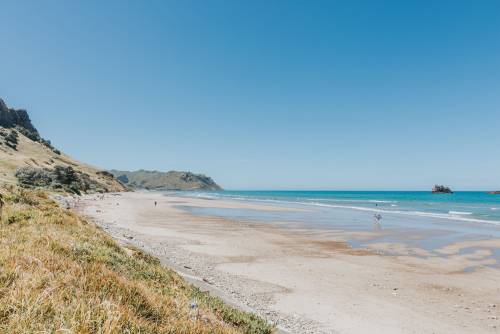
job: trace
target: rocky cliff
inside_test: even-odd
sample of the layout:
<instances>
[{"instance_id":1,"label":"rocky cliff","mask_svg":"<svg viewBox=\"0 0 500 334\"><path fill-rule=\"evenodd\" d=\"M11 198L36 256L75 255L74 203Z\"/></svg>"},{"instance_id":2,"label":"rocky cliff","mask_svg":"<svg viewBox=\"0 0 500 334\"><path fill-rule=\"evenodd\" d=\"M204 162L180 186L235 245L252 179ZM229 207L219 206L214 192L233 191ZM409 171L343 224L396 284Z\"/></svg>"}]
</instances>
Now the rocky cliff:
<instances>
[{"instance_id":1,"label":"rocky cliff","mask_svg":"<svg viewBox=\"0 0 500 334\"><path fill-rule=\"evenodd\" d=\"M16 125L21 127L29 131L35 133L39 133L36 129L32 124L28 114L26 110L22 109L17 110L12 108L8 108L5 103L1 98L0 100L0 126L7 128L11 128L16 127Z\"/></svg>"},{"instance_id":2,"label":"rocky cliff","mask_svg":"<svg viewBox=\"0 0 500 334\"><path fill-rule=\"evenodd\" d=\"M438 186L440 185L434 185L436 186L432 189L431 193L437 193L452 194L453 192L447 187L442 186L444 185Z\"/></svg>"},{"instance_id":3,"label":"rocky cliff","mask_svg":"<svg viewBox=\"0 0 500 334\"><path fill-rule=\"evenodd\" d=\"M140 170L135 172L113 170L109 171L122 182L129 187L136 189L161 190L194 191L220 191L224 190L209 177L202 174L194 174L190 172L183 172L171 171L166 173L157 171L152 171Z\"/></svg>"}]
</instances>

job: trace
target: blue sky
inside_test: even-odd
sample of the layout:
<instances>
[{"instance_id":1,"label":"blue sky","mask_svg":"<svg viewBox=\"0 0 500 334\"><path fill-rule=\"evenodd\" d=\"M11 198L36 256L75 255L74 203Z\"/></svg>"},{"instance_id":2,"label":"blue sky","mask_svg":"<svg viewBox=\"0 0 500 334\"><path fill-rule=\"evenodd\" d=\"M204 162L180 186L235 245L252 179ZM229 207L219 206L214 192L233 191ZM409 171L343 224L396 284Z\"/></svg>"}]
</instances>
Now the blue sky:
<instances>
[{"instance_id":1,"label":"blue sky","mask_svg":"<svg viewBox=\"0 0 500 334\"><path fill-rule=\"evenodd\" d=\"M500 190L500 1L492 1L66 1L2 1L0 27L0 96L10 107L27 109L38 131L62 151L82 161L105 169L138 170L180 170L207 174L226 189L253 190L430 190L437 182L456 190Z\"/></svg>"}]
</instances>

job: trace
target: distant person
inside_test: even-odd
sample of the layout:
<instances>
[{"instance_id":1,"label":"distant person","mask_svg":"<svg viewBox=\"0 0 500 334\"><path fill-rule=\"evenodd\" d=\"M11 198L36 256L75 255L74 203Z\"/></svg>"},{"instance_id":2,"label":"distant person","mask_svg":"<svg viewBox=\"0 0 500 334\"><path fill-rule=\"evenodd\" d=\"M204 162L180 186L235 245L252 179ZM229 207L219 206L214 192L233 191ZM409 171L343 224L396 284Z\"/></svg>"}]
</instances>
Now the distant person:
<instances>
[{"instance_id":1,"label":"distant person","mask_svg":"<svg viewBox=\"0 0 500 334\"><path fill-rule=\"evenodd\" d=\"M157 206L157 202L155 200L155 208Z\"/></svg>"},{"instance_id":2,"label":"distant person","mask_svg":"<svg viewBox=\"0 0 500 334\"><path fill-rule=\"evenodd\" d=\"M377 202L376 205L377 207Z\"/></svg>"},{"instance_id":3,"label":"distant person","mask_svg":"<svg viewBox=\"0 0 500 334\"><path fill-rule=\"evenodd\" d=\"M381 217L379 213L374 213L373 218L373 228L376 229L380 229L380 221Z\"/></svg>"}]
</instances>

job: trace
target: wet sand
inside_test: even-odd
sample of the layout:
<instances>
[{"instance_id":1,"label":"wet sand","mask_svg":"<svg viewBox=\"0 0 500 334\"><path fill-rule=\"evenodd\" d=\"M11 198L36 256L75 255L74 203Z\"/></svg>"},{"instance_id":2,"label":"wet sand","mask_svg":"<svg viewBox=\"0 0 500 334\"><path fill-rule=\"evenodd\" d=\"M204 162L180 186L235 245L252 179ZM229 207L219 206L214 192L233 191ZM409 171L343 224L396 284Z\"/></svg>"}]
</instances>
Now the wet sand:
<instances>
[{"instance_id":1,"label":"wet sand","mask_svg":"<svg viewBox=\"0 0 500 334\"><path fill-rule=\"evenodd\" d=\"M106 195L105 201L95 201L89 196L78 209L89 218L107 228L110 234L130 238L147 248L154 254L164 255L180 265L190 266L195 274L226 291L261 315L272 320L279 320L283 326L297 333L311 332L352 333L496 333L500 324L499 320L490 318L500 315L500 270L482 266L473 273L463 272L472 263L493 263L484 247L499 248L499 239L461 241L434 251L412 248L412 252L420 256L408 256L408 246L405 242L369 245L369 249L354 248L346 244L346 231L281 228L283 223L238 222L217 217L195 215L179 208L179 206L300 212L297 208L281 208L259 204L216 201L168 196L152 193L124 193L119 196ZM351 238L354 233L361 240L372 240L369 232L348 231ZM376 254L373 249L386 250L398 255ZM471 248L473 253L461 254L464 248ZM374 233L391 233L377 229Z\"/></svg>"}]
</instances>

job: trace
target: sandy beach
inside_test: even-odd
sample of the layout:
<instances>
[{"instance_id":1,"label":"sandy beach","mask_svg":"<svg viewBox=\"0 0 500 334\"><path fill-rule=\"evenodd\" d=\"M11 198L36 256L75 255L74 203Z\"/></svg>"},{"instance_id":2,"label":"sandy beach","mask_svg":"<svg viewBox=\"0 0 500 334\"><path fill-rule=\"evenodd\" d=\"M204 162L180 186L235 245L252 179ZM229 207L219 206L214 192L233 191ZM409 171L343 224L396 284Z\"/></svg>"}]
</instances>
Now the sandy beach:
<instances>
[{"instance_id":1,"label":"sandy beach","mask_svg":"<svg viewBox=\"0 0 500 334\"><path fill-rule=\"evenodd\" d=\"M271 321L279 322L280 327L294 333L494 333L500 330L500 273L498 269L484 267L472 273L465 273L462 269L470 265L471 259L460 254L460 249L477 246L474 241L459 242L438 251L448 254L447 258L436 256L425 258L407 256L404 243L391 250L399 256L374 253L372 249L359 249L348 246L342 232L328 231L311 233L302 229L284 229L272 223L247 222L243 223L217 217L194 215L175 206L234 208L257 210L301 211L294 208L282 208L260 204L227 202L178 197L155 193L122 193L115 195L106 194L104 200L96 200L97 196L84 196L74 209L105 229L112 236L144 248L154 255L166 258L185 270L194 278L214 286L231 296L236 302ZM359 234L359 239L370 239L370 235ZM498 240L489 240L493 247L498 247ZM378 244L376 249L385 249L388 245Z\"/></svg>"}]
</instances>

